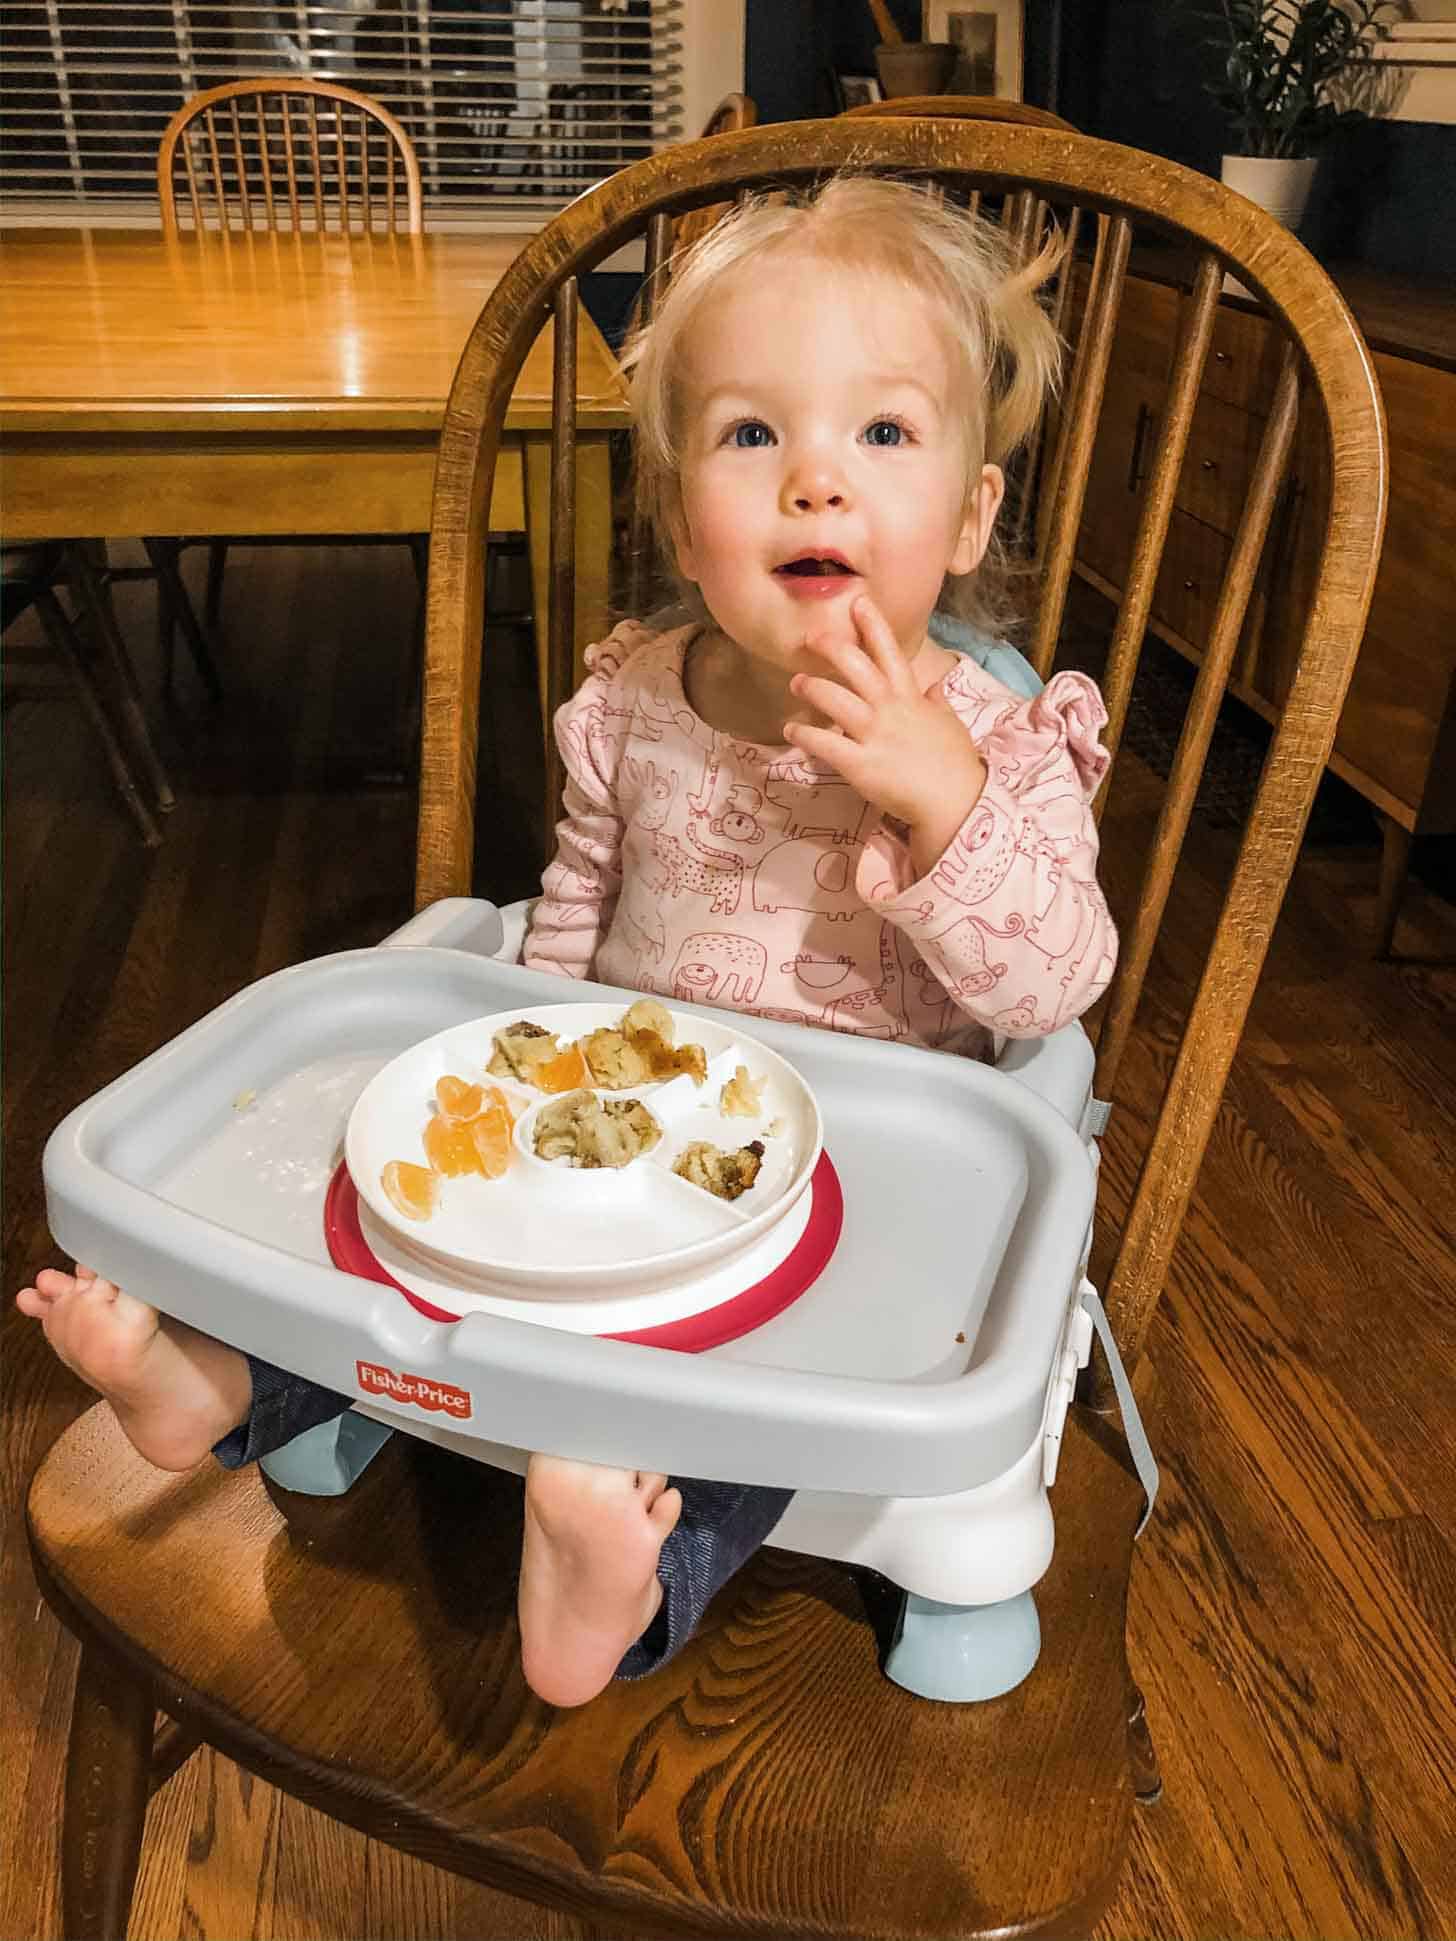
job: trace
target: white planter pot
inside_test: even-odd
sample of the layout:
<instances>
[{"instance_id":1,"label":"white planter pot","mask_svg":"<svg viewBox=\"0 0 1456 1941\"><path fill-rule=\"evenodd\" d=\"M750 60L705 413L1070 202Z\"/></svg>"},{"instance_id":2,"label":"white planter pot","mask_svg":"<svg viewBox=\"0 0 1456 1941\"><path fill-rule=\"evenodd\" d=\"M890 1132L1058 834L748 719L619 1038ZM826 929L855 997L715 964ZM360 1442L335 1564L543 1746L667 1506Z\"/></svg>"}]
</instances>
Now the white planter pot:
<instances>
[{"instance_id":1,"label":"white planter pot","mask_svg":"<svg viewBox=\"0 0 1456 1941\"><path fill-rule=\"evenodd\" d=\"M1223 183L1267 211L1293 232L1297 230L1308 202L1319 158L1299 159L1250 157L1225 154L1220 165ZM1248 297L1253 294L1240 280L1226 273L1223 284L1224 293Z\"/></svg>"},{"instance_id":2,"label":"white planter pot","mask_svg":"<svg viewBox=\"0 0 1456 1941\"><path fill-rule=\"evenodd\" d=\"M1222 182L1266 210L1293 231L1297 229L1308 202L1319 159L1279 159L1226 155L1222 159Z\"/></svg>"}]
</instances>

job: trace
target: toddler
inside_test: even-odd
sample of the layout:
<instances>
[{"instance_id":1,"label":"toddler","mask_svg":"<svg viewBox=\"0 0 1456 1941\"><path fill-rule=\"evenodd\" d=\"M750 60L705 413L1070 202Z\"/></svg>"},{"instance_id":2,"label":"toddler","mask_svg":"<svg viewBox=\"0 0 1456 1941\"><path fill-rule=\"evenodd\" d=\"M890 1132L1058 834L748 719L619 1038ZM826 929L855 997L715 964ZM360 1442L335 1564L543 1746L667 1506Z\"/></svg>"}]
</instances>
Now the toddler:
<instances>
[{"instance_id":1,"label":"toddler","mask_svg":"<svg viewBox=\"0 0 1456 1941\"><path fill-rule=\"evenodd\" d=\"M1053 258L1018 267L996 229L923 189L849 175L804 201L765 198L734 211L678 265L655 320L628 348L643 501L695 617L668 627L625 623L591 655L591 674L555 723L568 778L564 815L525 947L527 965L682 999L989 1060L1002 1037L1046 1034L1084 1012L1110 979L1116 940L1095 876L1098 843L1089 805L1106 766L1101 699L1088 679L1064 672L1029 701L985 671L991 642L964 656L936 643L943 605L986 624L988 548L1003 490L1002 464L1035 425L1056 365L1056 339L1036 296ZM525 1678L550 1703L584 1703L610 1680L653 1670L686 1639L713 1594L775 1527L789 1492L610 1469L536 1454L529 1460L519 1611ZM65 1361L107 1397L139 1452L157 1465L182 1469L214 1450L229 1465L266 1453L349 1403L168 1319L79 1266L74 1276L46 1271L18 1297Z\"/></svg>"}]
</instances>

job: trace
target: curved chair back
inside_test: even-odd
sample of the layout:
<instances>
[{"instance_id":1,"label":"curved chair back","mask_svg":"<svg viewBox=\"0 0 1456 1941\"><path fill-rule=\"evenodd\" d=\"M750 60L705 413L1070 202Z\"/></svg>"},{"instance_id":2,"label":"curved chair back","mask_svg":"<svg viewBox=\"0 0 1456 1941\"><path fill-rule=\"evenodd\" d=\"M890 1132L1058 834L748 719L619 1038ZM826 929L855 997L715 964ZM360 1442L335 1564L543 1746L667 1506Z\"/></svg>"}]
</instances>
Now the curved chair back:
<instances>
[{"instance_id":1,"label":"curved chair back","mask_svg":"<svg viewBox=\"0 0 1456 1941\"><path fill-rule=\"evenodd\" d=\"M164 233L175 236L189 223L194 231L334 229L342 233L419 233L423 227L420 171L410 137L389 110L358 90L322 80L266 77L227 83L195 95L178 110L163 133L158 154L158 185Z\"/></svg>"},{"instance_id":2,"label":"curved chair back","mask_svg":"<svg viewBox=\"0 0 1456 1941\"><path fill-rule=\"evenodd\" d=\"M635 235L743 191L804 186L841 167L952 182L965 194L1030 195L1051 210L1090 209L1105 227L1087 294L1079 382L1058 425L1054 496L1043 525L1029 655L1044 677L1056 655L1134 226L1144 222L1188 252L1188 279L1162 416L1145 456L1147 482L1103 680L1116 750L1142 645L1225 273L1231 271L1263 299L1285 334L1282 368L1139 888L1123 916L1120 968L1095 1027L1098 1096L1111 1098L1294 439L1301 404L1327 443L1330 477L1327 519L1302 641L1280 723L1171 1070L1108 1282L1108 1302L1126 1354L1137 1357L1168 1264L1336 725L1361 637L1383 531L1386 495L1385 421L1368 353L1339 293L1319 265L1275 219L1213 181L1159 158L1042 126L909 115L779 125L686 144L618 173L564 211L522 252L487 303L464 350L449 401L437 469L431 541L417 879L420 903L470 889L487 506L507 402L530 345L554 317L555 399L548 691L558 701L571 688L577 647L573 609L575 320L578 278Z\"/></svg>"},{"instance_id":3,"label":"curved chair back","mask_svg":"<svg viewBox=\"0 0 1456 1941\"><path fill-rule=\"evenodd\" d=\"M1051 111L1027 103L991 96L941 95L899 96L885 101L862 103L842 111L845 118L942 118L984 120L1054 129L1069 133L1079 132L1074 125Z\"/></svg>"}]
</instances>

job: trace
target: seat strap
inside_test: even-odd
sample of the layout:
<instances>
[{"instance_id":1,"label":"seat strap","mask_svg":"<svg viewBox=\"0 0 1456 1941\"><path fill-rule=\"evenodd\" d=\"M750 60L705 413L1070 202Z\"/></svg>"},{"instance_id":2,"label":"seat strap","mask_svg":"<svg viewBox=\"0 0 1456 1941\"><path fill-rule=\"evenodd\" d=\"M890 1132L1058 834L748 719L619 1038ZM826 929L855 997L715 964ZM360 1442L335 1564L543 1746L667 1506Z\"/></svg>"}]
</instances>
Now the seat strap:
<instances>
[{"instance_id":1,"label":"seat strap","mask_svg":"<svg viewBox=\"0 0 1456 1941\"><path fill-rule=\"evenodd\" d=\"M1100 1340L1109 1368L1131 1457L1147 1503L1134 1535L1140 1536L1152 1513L1159 1486L1159 1472L1131 1385L1098 1292L1088 1279L1083 1278L1080 1299Z\"/></svg>"}]
</instances>

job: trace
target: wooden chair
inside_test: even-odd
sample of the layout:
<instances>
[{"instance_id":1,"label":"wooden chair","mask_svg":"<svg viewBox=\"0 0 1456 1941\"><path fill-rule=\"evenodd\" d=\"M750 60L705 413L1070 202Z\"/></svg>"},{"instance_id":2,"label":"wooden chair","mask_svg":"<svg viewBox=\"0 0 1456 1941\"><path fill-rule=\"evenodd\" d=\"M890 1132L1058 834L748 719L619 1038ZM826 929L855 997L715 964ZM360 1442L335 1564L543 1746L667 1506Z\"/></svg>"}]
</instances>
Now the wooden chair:
<instances>
[{"instance_id":1,"label":"wooden chair","mask_svg":"<svg viewBox=\"0 0 1456 1941\"><path fill-rule=\"evenodd\" d=\"M386 107L354 88L322 80L263 77L226 83L194 95L176 111L162 134L157 157L157 180L164 235L176 239L207 234L261 231L395 237L423 232L421 177L414 147L406 131ZM285 535L209 537L204 616L210 627L220 618L228 545L288 545L300 543ZM311 536L308 545L407 544L422 590L427 556L423 536L349 535ZM165 679L171 686L173 601L163 603L161 615ZM175 562L187 540L149 540L155 562ZM404 740L412 750L415 739L411 723Z\"/></svg>"},{"instance_id":2,"label":"wooden chair","mask_svg":"<svg viewBox=\"0 0 1456 1941\"><path fill-rule=\"evenodd\" d=\"M110 603L104 549L83 540L0 548L0 632L5 630L29 608L34 608L50 649L66 668L82 706L98 736L118 790L147 847L156 847L163 837L153 809L170 812L176 798L146 720L139 682ZM69 613L58 594L68 588L73 610ZM137 764L144 771L145 783L138 781Z\"/></svg>"},{"instance_id":3,"label":"wooden chair","mask_svg":"<svg viewBox=\"0 0 1456 1941\"><path fill-rule=\"evenodd\" d=\"M172 116L159 143L157 175L164 233L172 238L186 232L188 215L193 230L335 230L343 234L416 234L422 230L421 177L411 139L391 112L362 92L324 80L266 77L225 83L194 95Z\"/></svg>"},{"instance_id":4,"label":"wooden chair","mask_svg":"<svg viewBox=\"0 0 1456 1941\"><path fill-rule=\"evenodd\" d=\"M1139 1497L1123 1437L1096 1390L1071 1411L1055 1495L1057 1554L1037 1591L1045 1646L1035 1675L995 1703L965 1708L919 1702L883 1680L876 1631L886 1600L841 1568L766 1550L719 1597L695 1640L652 1680L613 1686L581 1712L554 1716L522 1687L511 1603L520 1494L504 1479L397 1436L348 1498L287 1504L255 1473L162 1476L133 1457L106 1409L93 1410L61 1438L39 1469L29 1498L32 1547L43 1592L84 1645L72 1723L65 1833L67 1934L83 1941L123 1927L147 1796L199 1739L351 1825L458 1872L631 1934L854 1937L1088 1934L1113 1893L1136 1798L1155 1798L1160 1782L1124 1654L1124 1610ZM1105 1286L1123 1352L1137 1364L1325 758L1360 637L1383 532L1386 468L1382 411L1366 350L1333 284L1285 229L1217 184L1157 158L1038 127L888 118L771 127L713 139L625 170L564 212L524 251L480 315L455 379L439 462L432 539L418 890L421 903L470 888L484 519L506 401L530 342L554 313L558 399L551 635L557 670L570 666L575 279L648 224L761 186L801 184L851 164L1080 205L1107 219L1107 243L1089 314L1087 379L1069 414L1031 649L1039 670L1051 669L1133 223L1149 220L1191 251L1172 381L1105 677L1118 739L1225 269L1259 291L1288 332L1279 392L1097 1039L1097 1096L1111 1097L1302 400L1331 446L1329 522L1301 654L1179 1048L1165 1056L1166 1089ZM176 1723L154 1738L154 1707Z\"/></svg>"}]
</instances>

